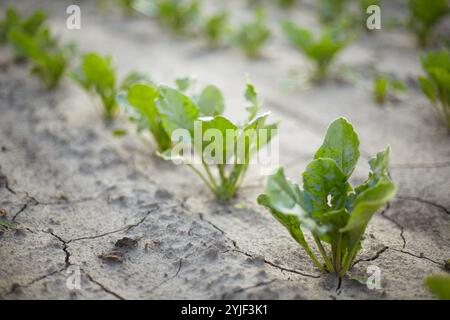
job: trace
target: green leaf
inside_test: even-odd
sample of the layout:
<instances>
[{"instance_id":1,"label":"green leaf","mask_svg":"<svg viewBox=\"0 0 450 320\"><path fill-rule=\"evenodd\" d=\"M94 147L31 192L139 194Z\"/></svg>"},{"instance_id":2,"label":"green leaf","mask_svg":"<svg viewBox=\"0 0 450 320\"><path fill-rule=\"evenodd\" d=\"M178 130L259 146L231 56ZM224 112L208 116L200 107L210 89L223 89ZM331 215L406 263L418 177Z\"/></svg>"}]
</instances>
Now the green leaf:
<instances>
[{"instance_id":1,"label":"green leaf","mask_svg":"<svg viewBox=\"0 0 450 320\"><path fill-rule=\"evenodd\" d=\"M157 106L161 116L162 124L169 136L171 136L174 131L178 129L187 129L193 138L194 126L194 121L197 120L200 111L197 105L188 97L176 90L162 85L159 89L162 98L157 101Z\"/></svg>"},{"instance_id":2,"label":"green leaf","mask_svg":"<svg viewBox=\"0 0 450 320\"><path fill-rule=\"evenodd\" d=\"M368 178L364 183L356 188L355 189L356 194L362 193L369 188L375 186L381 178L388 178L388 169L390 154L390 149L389 145L386 149L377 153L376 156L369 160L369 165L371 170Z\"/></svg>"},{"instance_id":3,"label":"green leaf","mask_svg":"<svg viewBox=\"0 0 450 320\"><path fill-rule=\"evenodd\" d=\"M28 34L18 27L14 27L9 33L8 38L10 42L20 54L29 58L33 63L31 71L34 74L40 77L46 88L53 88L58 85L68 65L73 50L71 46L67 46L59 47L57 40L49 34L48 29L41 29L33 36Z\"/></svg>"},{"instance_id":4,"label":"green leaf","mask_svg":"<svg viewBox=\"0 0 450 320\"><path fill-rule=\"evenodd\" d=\"M350 215L350 218L347 224L341 231L346 232L356 229L365 228L374 213L389 201L396 193L396 186L387 178L383 177L373 186L368 188L358 195L355 201L354 207Z\"/></svg>"},{"instance_id":5,"label":"green leaf","mask_svg":"<svg viewBox=\"0 0 450 320\"><path fill-rule=\"evenodd\" d=\"M115 70L112 64L111 58L108 56L101 56L96 53L92 52L86 54L83 59L82 68L85 78L86 76L87 84L90 88L96 87L100 90L112 90L115 85L116 77Z\"/></svg>"},{"instance_id":6,"label":"green leaf","mask_svg":"<svg viewBox=\"0 0 450 320\"><path fill-rule=\"evenodd\" d=\"M287 229L290 234L305 250L309 251L309 246L305 239L304 235L300 226L300 222L297 216L292 214L285 214L277 210L269 198L266 194L260 194L257 199L257 203L267 208L276 219Z\"/></svg>"},{"instance_id":7,"label":"green leaf","mask_svg":"<svg viewBox=\"0 0 450 320\"><path fill-rule=\"evenodd\" d=\"M275 209L279 211L285 211L285 209L291 209L297 204L303 204L303 195L297 184L293 183L288 179L285 176L283 168L279 168L274 174L269 176L266 187L266 196L270 201L270 205Z\"/></svg>"},{"instance_id":8,"label":"green leaf","mask_svg":"<svg viewBox=\"0 0 450 320\"><path fill-rule=\"evenodd\" d=\"M429 289L438 299L443 300L450 300L450 276L448 275L442 275L437 274L428 276L424 279L424 283Z\"/></svg>"},{"instance_id":9,"label":"green leaf","mask_svg":"<svg viewBox=\"0 0 450 320\"><path fill-rule=\"evenodd\" d=\"M112 131L112 135L118 137L122 136L127 135L128 131L125 129L117 128L119 129L115 129Z\"/></svg>"},{"instance_id":10,"label":"green leaf","mask_svg":"<svg viewBox=\"0 0 450 320\"><path fill-rule=\"evenodd\" d=\"M187 90L193 86L196 81L196 78L192 76L188 76L188 77L179 78L175 80L175 83L178 90L182 92L186 92Z\"/></svg>"},{"instance_id":11,"label":"green leaf","mask_svg":"<svg viewBox=\"0 0 450 320\"><path fill-rule=\"evenodd\" d=\"M158 145L160 151L167 149L171 146L171 142L170 138L165 131L162 124L160 115L156 106L156 100L160 95L155 87L145 84L136 84L131 86L128 92L128 103L133 106L147 119L151 133L152 133Z\"/></svg>"},{"instance_id":12,"label":"green leaf","mask_svg":"<svg viewBox=\"0 0 450 320\"><path fill-rule=\"evenodd\" d=\"M263 45L268 39L271 33L270 29L267 27L264 16L264 11L262 9L255 11L255 16L253 21L246 22L239 27L234 36L234 41L245 53L249 57L254 57L258 55Z\"/></svg>"},{"instance_id":13,"label":"green leaf","mask_svg":"<svg viewBox=\"0 0 450 320\"><path fill-rule=\"evenodd\" d=\"M121 90L126 90L130 88L133 84L139 83L143 83L152 84L152 81L146 75L136 71L133 71L128 73L122 81L119 88Z\"/></svg>"},{"instance_id":14,"label":"green leaf","mask_svg":"<svg viewBox=\"0 0 450 320\"><path fill-rule=\"evenodd\" d=\"M326 158L319 158L310 162L302 176L303 176L303 185L305 196L305 205L308 212L311 212L312 216L320 220L323 213L329 211L338 210L344 207L347 194L351 189L350 185L347 181L348 178L336 164L334 160Z\"/></svg>"},{"instance_id":15,"label":"green leaf","mask_svg":"<svg viewBox=\"0 0 450 320\"><path fill-rule=\"evenodd\" d=\"M217 164L226 164L226 160L233 155L234 149L238 128L231 122L223 116L216 116L216 117L207 119L201 121L202 127L202 145L201 149L202 154L202 158L204 158L205 147L206 148L210 145L215 146L219 146L219 150L214 149L214 151L217 151L223 156L219 157L215 152L212 155L220 158ZM221 138L221 145L214 139L218 138L211 130L216 130L215 134L216 132ZM209 136L207 140L207 136Z\"/></svg>"},{"instance_id":16,"label":"green leaf","mask_svg":"<svg viewBox=\"0 0 450 320\"><path fill-rule=\"evenodd\" d=\"M249 116L248 121L250 121L254 119L259 111L260 106L259 103L256 90L253 84L248 80L247 79L245 95L244 93L245 99L251 104L245 109L249 112Z\"/></svg>"},{"instance_id":17,"label":"green leaf","mask_svg":"<svg viewBox=\"0 0 450 320\"><path fill-rule=\"evenodd\" d=\"M200 113L205 116L214 116L222 114L224 110L225 105L223 96L221 92L217 87L213 85L208 85L210 86L205 87L201 93L197 100L197 104L200 110Z\"/></svg>"},{"instance_id":18,"label":"green leaf","mask_svg":"<svg viewBox=\"0 0 450 320\"><path fill-rule=\"evenodd\" d=\"M339 118L331 123L328 129L323 143L316 153L313 159L324 158L329 158L334 160L338 166L348 178L354 170L360 155L359 148L359 139L352 126L345 118Z\"/></svg>"}]
</instances>

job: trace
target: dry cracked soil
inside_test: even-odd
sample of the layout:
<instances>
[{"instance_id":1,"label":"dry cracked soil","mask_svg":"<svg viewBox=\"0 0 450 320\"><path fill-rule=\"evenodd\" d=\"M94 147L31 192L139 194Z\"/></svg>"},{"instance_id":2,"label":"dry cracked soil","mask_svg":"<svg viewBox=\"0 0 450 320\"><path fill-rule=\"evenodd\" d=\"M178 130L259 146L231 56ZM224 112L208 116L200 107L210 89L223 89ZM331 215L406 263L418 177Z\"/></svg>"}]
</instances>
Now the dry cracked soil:
<instances>
[{"instance_id":1,"label":"dry cracked soil","mask_svg":"<svg viewBox=\"0 0 450 320\"><path fill-rule=\"evenodd\" d=\"M399 188L398 194L371 222L363 242L363 249L348 276L339 284L333 275L318 273L304 252L266 210L255 203L256 196L264 190L265 178L252 169L237 198L227 204L217 202L188 168L167 163L155 156L151 138L137 136L122 115L115 123L105 123L90 97L67 78L57 91L44 91L37 79L29 75L27 65L14 63L7 47L0 50L0 209L12 226L0 232L0 299L375 299L431 299L431 295L422 285L423 276L445 272L444 260L450 258L450 135L441 125L429 103L414 86L396 102L381 107L372 102L371 81L366 71L370 68L391 73L411 83L421 72L419 53L410 35L403 31L376 32L362 37L343 52L335 65L337 77L319 86L304 86L287 90L283 84L292 70L305 74L309 63L283 40L277 21L286 16L315 25L311 1L304 1L305 8L286 13L273 8L268 12L274 34L260 58L248 61L237 49L208 50L201 39L178 38L143 16L124 16L114 11L99 12L91 1L78 1L82 9L82 30L65 29L66 8L70 1L13 1L24 13L43 6L48 11L50 24L64 41L75 41L81 51L93 50L112 55L121 75L132 69L143 71L159 82L171 84L176 77L196 74L200 84L212 83L223 89L228 115L241 120L245 115L243 94L246 74L250 75L264 103L264 109L272 111L272 118L282 120L280 128L280 163L295 181L321 142L328 123L338 116L348 117L360 135L362 155L353 181L360 182L367 176L369 157L390 143L392 148L391 175ZM382 288L370 290L366 285L369 265L379 267ZM238 19L249 15L249 10L239 1L229 1ZM110 132L115 128L128 128L131 134L115 138ZM71 282L76 275L80 275L79 283ZM1 1L2 12L8 3Z\"/></svg>"}]
</instances>

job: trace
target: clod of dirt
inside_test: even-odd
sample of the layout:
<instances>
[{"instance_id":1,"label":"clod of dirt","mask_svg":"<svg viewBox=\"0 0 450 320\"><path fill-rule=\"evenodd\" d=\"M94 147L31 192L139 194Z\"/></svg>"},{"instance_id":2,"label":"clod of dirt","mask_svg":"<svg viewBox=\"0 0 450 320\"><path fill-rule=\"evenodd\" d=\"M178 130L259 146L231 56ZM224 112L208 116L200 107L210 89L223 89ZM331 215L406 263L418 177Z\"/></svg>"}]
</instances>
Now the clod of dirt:
<instances>
[{"instance_id":1,"label":"clod of dirt","mask_svg":"<svg viewBox=\"0 0 450 320\"><path fill-rule=\"evenodd\" d=\"M155 193L155 197L159 199L164 199L164 200L168 199L172 199L173 197L173 195L169 192L166 190L162 189L158 189Z\"/></svg>"},{"instance_id":2,"label":"clod of dirt","mask_svg":"<svg viewBox=\"0 0 450 320\"><path fill-rule=\"evenodd\" d=\"M127 248L129 249L136 248L138 244L139 239L138 238L134 238L124 237L116 241L115 246L115 247L120 248Z\"/></svg>"},{"instance_id":3,"label":"clod of dirt","mask_svg":"<svg viewBox=\"0 0 450 320\"><path fill-rule=\"evenodd\" d=\"M118 251L114 250L112 251L98 255L99 258L105 261L110 262L118 263L122 263L124 259L123 254L121 251Z\"/></svg>"},{"instance_id":4,"label":"clod of dirt","mask_svg":"<svg viewBox=\"0 0 450 320\"><path fill-rule=\"evenodd\" d=\"M4 209L0 208L0 217L6 217L7 215L7 211Z\"/></svg>"},{"instance_id":5,"label":"clod of dirt","mask_svg":"<svg viewBox=\"0 0 450 320\"><path fill-rule=\"evenodd\" d=\"M144 247L144 251L148 252L151 248L155 246L159 246L161 243L161 241L159 240L152 240L151 242L147 242Z\"/></svg>"}]
</instances>

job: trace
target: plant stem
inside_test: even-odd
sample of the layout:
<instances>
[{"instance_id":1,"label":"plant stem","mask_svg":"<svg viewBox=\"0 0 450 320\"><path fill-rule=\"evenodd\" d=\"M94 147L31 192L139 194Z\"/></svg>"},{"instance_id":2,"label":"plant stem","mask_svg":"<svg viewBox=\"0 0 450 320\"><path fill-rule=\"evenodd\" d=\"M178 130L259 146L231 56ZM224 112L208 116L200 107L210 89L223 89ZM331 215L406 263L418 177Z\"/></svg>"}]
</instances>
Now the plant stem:
<instances>
[{"instance_id":1,"label":"plant stem","mask_svg":"<svg viewBox=\"0 0 450 320\"><path fill-rule=\"evenodd\" d=\"M223 164L217 164L220 177L222 184L225 184L227 180L225 173L225 169Z\"/></svg>"},{"instance_id":2,"label":"plant stem","mask_svg":"<svg viewBox=\"0 0 450 320\"><path fill-rule=\"evenodd\" d=\"M202 160L202 164L205 169L206 172L214 189L217 189L217 184L212 174L209 169L208 165L205 163L203 159Z\"/></svg>"},{"instance_id":3,"label":"plant stem","mask_svg":"<svg viewBox=\"0 0 450 320\"><path fill-rule=\"evenodd\" d=\"M330 273L334 272L334 269L332 264L328 257L326 252L319 238L314 234L313 235L314 239L322 256L323 260L324 259L327 269Z\"/></svg>"},{"instance_id":4,"label":"plant stem","mask_svg":"<svg viewBox=\"0 0 450 320\"><path fill-rule=\"evenodd\" d=\"M215 189L210 183L203 175L200 171L191 164L187 164L204 182L207 186L214 194L216 193Z\"/></svg>"},{"instance_id":5,"label":"plant stem","mask_svg":"<svg viewBox=\"0 0 450 320\"><path fill-rule=\"evenodd\" d=\"M342 234L340 233L339 235L338 242L335 259L334 264L336 272L337 274L338 272L338 275L342 268L341 253L342 255Z\"/></svg>"}]
</instances>

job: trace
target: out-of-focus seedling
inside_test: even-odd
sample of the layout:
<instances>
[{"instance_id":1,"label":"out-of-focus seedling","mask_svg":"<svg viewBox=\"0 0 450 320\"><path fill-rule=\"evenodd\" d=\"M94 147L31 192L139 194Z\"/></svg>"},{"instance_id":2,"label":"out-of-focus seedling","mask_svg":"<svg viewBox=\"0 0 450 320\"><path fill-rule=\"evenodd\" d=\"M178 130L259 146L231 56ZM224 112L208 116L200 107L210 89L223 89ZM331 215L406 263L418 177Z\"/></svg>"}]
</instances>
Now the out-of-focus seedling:
<instances>
[{"instance_id":1,"label":"out-of-focus seedling","mask_svg":"<svg viewBox=\"0 0 450 320\"><path fill-rule=\"evenodd\" d=\"M124 108L129 117L129 120L136 124L138 132L145 130L148 130L153 136L158 146L158 150L162 152L171 147L171 141L169 137L162 126L161 117L156 106L156 100L160 97L157 87L149 83L136 83L126 90L122 91L118 94L117 101L122 108Z\"/></svg>"},{"instance_id":2,"label":"out-of-focus seedling","mask_svg":"<svg viewBox=\"0 0 450 320\"><path fill-rule=\"evenodd\" d=\"M421 59L422 66L426 73L426 76L420 76L419 81L422 91L429 99L433 104L439 116L446 127L450 130L450 52L446 49L436 52L430 52L422 56Z\"/></svg>"},{"instance_id":3,"label":"out-of-focus seedling","mask_svg":"<svg viewBox=\"0 0 450 320\"><path fill-rule=\"evenodd\" d=\"M286 227L293 238L303 247L314 263L322 271L334 272L342 278L351 267L361 247L361 241L369 222L373 215L395 195L396 187L388 176L389 147L378 153L369 162L371 171L367 180L356 188L351 187L349 180L359 158L359 139L351 124L343 118L339 118L330 125L323 143L314 156L314 160L309 163L302 175L303 179L303 188L287 179L282 168L269 177L265 194L258 196L258 203L266 207L279 222ZM312 235L325 265L321 263L304 236L303 230L308 230ZM324 244L328 244L330 250L326 250Z\"/></svg>"},{"instance_id":4,"label":"out-of-focus seedling","mask_svg":"<svg viewBox=\"0 0 450 320\"><path fill-rule=\"evenodd\" d=\"M294 6L295 5L297 1L295 0L278 0L277 2L280 7L284 9L290 8Z\"/></svg>"},{"instance_id":5,"label":"out-of-focus seedling","mask_svg":"<svg viewBox=\"0 0 450 320\"><path fill-rule=\"evenodd\" d=\"M31 72L40 78L46 88L51 89L57 87L66 71L69 65L70 60L74 53L74 44L60 46L56 37L52 36L47 28L41 28L34 36L27 33L21 28L14 28L9 32L8 39L12 46L25 57L29 58L32 63L32 67Z\"/></svg>"},{"instance_id":6,"label":"out-of-focus seedling","mask_svg":"<svg viewBox=\"0 0 450 320\"><path fill-rule=\"evenodd\" d=\"M266 24L265 17L265 11L261 6L257 11L256 9L254 20L246 23L242 24L236 32L234 37L234 41L238 47L242 49L248 57L255 57L259 55L263 44L267 41L271 34L270 30Z\"/></svg>"},{"instance_id":7,"label":"out-of-focus seedling","mask_svg":"<svg viewBox=\"0 0 450 320\"><path fill-rule=\"evenodd\" d=\"M5 44L8 40L8 33L14 28L18 28L26 34L32 36L38 32L43 25L47 17L46 14L43 10L38 10L34 11L31 15L26 18L22 20L18 11L13 7L8 7L5 12L5 16L3 20L0 20L0 44Z\"/></svg>"},{"instance_id":8,"label":"out-of-focus seedling","mask_svg":"<svg viewBox=\"0 0 450 320\"><path fill-rule=\"evenodd\" d=\"M345 10L346 5L348 0L319 0L317 4L317 11L319 18L322 23L329 24L334 23L339 20L340 20Z\"/></svg>"},{"instance_id":9,"label":"out-of-focus seedling","mask_svg":"<svg viewBox=\"0 0 450 320\"><path fill-rule=\"evenodd\" d=\"M388 76L388 75L381 74L375 78L373 86L373 93L375 102L379 104L384 104L389 97L393 97L395 91L406 91L407 89L406 83L399 79L395 79Z\"/></svg>"},{"instance_id":10,"label":"out-of-focus seedling","mask_svg":"<svg viewBox=\"0 0 450 320\"><path fill-rule=\"evenodd\" d=\"M315 62L316 66L316 71L313 78L316 80L323 80L327 75L330 64L338 53L350 43L350 37L339 27L325 30L317 39L312 32L306 28L302 28L289 21L284 21L282 25L283 30L290 42L294 44L304 55Z\"/></svg>"},{"instance_id":11,"label":"out-of-focus seedling","mask_svg":"<svg viewBox=\"0 0 450 320\"><path fill-rule=\"evenodd\" d=\"M416 35L419 43L422 46L426 46L428 41L429 36L433 29L438 23L441 19L449 13L449 5L447 0L409 0L410 20L410 26L412 30Z\"/></svg>"},{"instance_id":12,"label":"out-of-focus seedling","mask_svg":"<svg viewBox=\"0 0 450 320\"><path fill-rule=\"evenodd\" d=\"M450 300L450 276L441 274L442 275L436 274L428 276L424 279L424 284L438 299L443 300Z\"/></svg>"},{"instance_id":13,"label":"out-of-focus seedling","mask_svg":"<svg viewBox=\"0 0 450 320\"><path fill-rule=\"evenodd\" d=\"M156 16L162 24L167 26L177 33L186 33L193 23L198 19L200 11L200 2L197 0L156 0L155 3L156 12Z\"/></svg>"},{"instance_id":14,"label":"out-of-focus seedling","mask_svg":"<svg viewBox=\"0 0 450 320\"><path fill-rule=\"evenodd\" d=\"M259 103L253 86L248 82L245 96L250 105L247 109L249 113L248 119L241 125L235 124L222 115L224 108L224 103L222 94L216 86L208 86L204 88L200 95L193 99L174 89L164 86L159 87L160 98L157 102L158 109L161 117L162 124L168 135L172 137L177 130L183 129L188 133L188 137L184 136L179 140L173 141L174 147L160 154L164 159L169 160L181 161L191 167L218 199L223 200L228 200L234 197L243 180L251 159L259 150L271 140L272 129L276 128L277 124L266 124L268 113L259 115ZM190 160L191 152L195 154L199 160L198 163ZM186 145L190 146L186 155L183 151Z\"/></svg>"},{"instance_id":15,"label":"out-of-focus seedling","mask_svg":"<svg viewBox=\"0 0 450 320\"><path fill-rule=\"evenodd\" d=\"M105 118L112 119L116 114L118 110L118 106L116 100L116 96L119 91L123 89L126 89L135 83L146 79L146 77L136 72L129 72L118 86L116 76L116 71L109 56L103 56L94 52L90 52L83 55L81 65L70 74L71 78L75 81L88 92L99 98L103 107Z\"/></svg>"},{"instance_id":16,"label":"out-of-focus seedling","mask_svg":"<svg viewBox=\"0 0 450 320\"><path fill-rule=\"evenodd\" d=\"M206 19L204 25L204 31L209 47L216 47L220 45L224 39L226 35L229 28L228 23L228 13L225 11L221 11L207 18Z\"/></svg>"}]
</instances>

